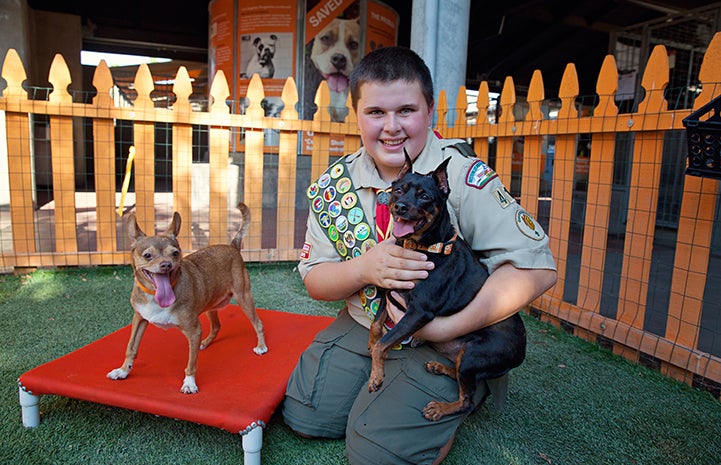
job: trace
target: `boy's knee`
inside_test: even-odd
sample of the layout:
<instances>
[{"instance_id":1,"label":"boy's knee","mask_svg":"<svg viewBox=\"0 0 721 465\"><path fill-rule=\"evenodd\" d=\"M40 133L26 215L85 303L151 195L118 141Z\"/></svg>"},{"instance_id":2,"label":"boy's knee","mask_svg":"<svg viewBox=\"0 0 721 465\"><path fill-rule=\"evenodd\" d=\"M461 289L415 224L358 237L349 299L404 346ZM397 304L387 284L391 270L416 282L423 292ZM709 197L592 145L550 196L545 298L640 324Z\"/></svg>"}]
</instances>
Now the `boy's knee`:
<instances>
[{"instance_id":1,"label":"boy's knee","mask_svg":"<svg viewBox=\"0 0 721 465\"><path fill-rule=\"evenodd\" d=\"M282 415L285 423L293 432L304 438L322 438L335 439L342 438L345 434L345 421L334 422L317 413L313 408L287 396L286 396L282 408ZM322 421L320 424L318 420Z\"/></svg>"}]
</instances>

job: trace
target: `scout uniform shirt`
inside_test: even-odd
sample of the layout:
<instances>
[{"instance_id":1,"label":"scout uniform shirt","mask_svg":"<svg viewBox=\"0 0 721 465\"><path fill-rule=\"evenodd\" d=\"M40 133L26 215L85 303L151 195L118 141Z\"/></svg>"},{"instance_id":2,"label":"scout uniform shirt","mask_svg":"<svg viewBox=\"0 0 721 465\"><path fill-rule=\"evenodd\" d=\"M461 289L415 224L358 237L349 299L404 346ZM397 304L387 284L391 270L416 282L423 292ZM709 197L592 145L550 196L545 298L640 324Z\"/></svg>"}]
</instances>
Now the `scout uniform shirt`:
<instances>
[{"instance_id":1,"label":"scout uniform shirt","mask_svg":"<svg viewBox=\"0 0 721 465\"><path fill-rule=\"evenodd\" d=\"M453 157L447 168L450 193L447 203L453 222L459 233L470 245L483 265L491 272L504 263L510 263L518 268L545 269L555 269L555 264L548 246L548 238L541 227L515 200L507 191L494 171L478 158L462 155L452 144L459 142L447 139L439 140L429 128L426 143L423 150L413 163L413 171L420 173L432 172L445 158ZM376 192L390 187L379 176L373 160L363 147L345 158L346 176L351 176L358 202L363 209L368 223L375 226L375 212ZM324 227L320 225L316 215L311 211L308 218L305 242L298 268L303 279L313 266L319 263L344 261ZM370 327L371 321L364 310L358 292L345 299L350 315L363 326Z\"/></svg>"}]
</instances>

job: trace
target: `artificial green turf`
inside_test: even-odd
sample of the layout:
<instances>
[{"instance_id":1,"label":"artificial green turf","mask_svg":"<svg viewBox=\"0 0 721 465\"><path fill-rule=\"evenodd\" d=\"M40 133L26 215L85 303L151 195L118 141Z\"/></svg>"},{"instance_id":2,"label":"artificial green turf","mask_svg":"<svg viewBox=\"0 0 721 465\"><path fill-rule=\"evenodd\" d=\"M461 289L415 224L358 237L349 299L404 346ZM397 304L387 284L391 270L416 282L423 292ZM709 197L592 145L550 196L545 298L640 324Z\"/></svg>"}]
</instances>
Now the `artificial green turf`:
<instances>
[{"instance_id":1,"label":"artificial green turf","mask_svg":"<svg viewBox=\"0 0 721 465\"><path fill-rule=\"evenodd\" d=\"M509 404L501 413L489 402L467 420L458 432L452 451L444 463L454 465L495 464L647 464L721 464L721 403L710 395L669 379L529 317L524 317L530 342L526 362L512 373ZM210 427L54 396L44 396L41 401L42 421L37 429L22 428L16 380L21 373L88 343L129 323L132 313L128 300L133 278L128 267L105 267L36 272L26 276L0 276L0 333L4 341L0 353L0 464L240 464L244 453L239 436ZM293 264L249 265L257 307L334 316L341 304L314 302L308 297ZM264 432L263 464L346 464L342 440L307 440L294 436L276 414Z\"/></svg>"}]
</instances>

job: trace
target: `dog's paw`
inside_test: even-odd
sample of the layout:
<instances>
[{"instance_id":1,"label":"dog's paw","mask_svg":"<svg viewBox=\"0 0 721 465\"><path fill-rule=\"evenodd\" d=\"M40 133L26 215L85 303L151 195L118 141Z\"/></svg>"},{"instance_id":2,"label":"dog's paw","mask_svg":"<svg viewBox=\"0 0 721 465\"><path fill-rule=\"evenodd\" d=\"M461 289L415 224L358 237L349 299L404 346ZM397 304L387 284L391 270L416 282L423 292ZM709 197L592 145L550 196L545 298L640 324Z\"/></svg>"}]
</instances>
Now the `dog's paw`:
<instances>
[{"instance_id":1,"label":"dog's paw","mask_svg":"<svg viewBox=\"0 0 721 465\"><path fill-rule=\"evenodd\" d=\"M253 350L255 354L260 355L262 355L268 352L268 348L265 346L260 347L259 345L259 347L255 347Z\"/></svg>"},{"instance_id":2,"label":"dog's paw","mask_svg":"<svg viewBox=\"0 0 721 465\"><path fill-rule=\"evenodd\" d=\"M383 381L383 377L378 378L376 377L371 377L369 381L368 388L368 392L375 392L379 390L382 385Z\"/></svg>"},{"instance_id":3,"label":"dog's paw","mask_svg":"<svg viewBox=\"0 0 721 465\"><path fill-rule=\"evenodd\" d=\"M116 368L107 373L106 376L107 378L115 380L121 380L126 378L129 374L129 370L125 370L121 368Z\"/></svg>"},{"instance_id":4,"label":"dog's paw","mask_svg":"<svg viewBox=\"0 0 721 465\"><path fill-rule=\"evenodd\" d=\"M194 394L198 392L198 388L196 384L194 376L186 376L184 379L183 384L180 391L185 394Z\"/></svg>"},{"instance_id":5,"label":"dog's paw","mask_svg":"<svg viewBox=\"0 0 721 465\"><path fill-rule=\"evenodd\" d=\"M443 403L433 401L428 403L422 412L424 417L428 420L433 421L437 421L446 415L442 407Z\"/></svg>"}]
</instances>

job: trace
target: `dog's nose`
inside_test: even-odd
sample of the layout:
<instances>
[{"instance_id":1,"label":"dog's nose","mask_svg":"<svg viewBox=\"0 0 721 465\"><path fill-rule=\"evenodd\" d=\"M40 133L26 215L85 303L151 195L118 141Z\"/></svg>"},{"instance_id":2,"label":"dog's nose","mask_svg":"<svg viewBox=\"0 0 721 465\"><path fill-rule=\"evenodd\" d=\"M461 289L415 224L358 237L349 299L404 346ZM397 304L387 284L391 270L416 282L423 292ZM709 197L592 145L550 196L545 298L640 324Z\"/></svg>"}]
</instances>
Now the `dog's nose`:
<instances>
[{"instance_id":1,"label":"dog's nose","mask_svg":"<svg viewBox=\"0 0 721 465\"><path fill-rule=\"evenodd\" d=\"M393 205L393 213L400 216L405 215L408 211L408 206L404 203L403 203L398 202Z\"/></svg>"},{"instance_id":2,"label":"dog's nose","mask_svg":"<svg viewBox=\"0 0 721 465\"><path fill-rule=\"evenodd\" d=\"M172 268L172 263L168 261L164 261L166 262L162 262L159 267L161 271L166 272L170 271Z\"/></svg>"},{"instance_id":3,"label":"dog's nose","mask_svg":"<svg viewBox=\"0 0 721 465\"><path fill-rule=\"evenodd\" d=\"M341 54L335 54L330 59L331 63L336 69L340 71L345 69L347 65L347 60L345 56Z\"/></svg>"}]
</instances>

